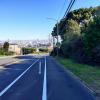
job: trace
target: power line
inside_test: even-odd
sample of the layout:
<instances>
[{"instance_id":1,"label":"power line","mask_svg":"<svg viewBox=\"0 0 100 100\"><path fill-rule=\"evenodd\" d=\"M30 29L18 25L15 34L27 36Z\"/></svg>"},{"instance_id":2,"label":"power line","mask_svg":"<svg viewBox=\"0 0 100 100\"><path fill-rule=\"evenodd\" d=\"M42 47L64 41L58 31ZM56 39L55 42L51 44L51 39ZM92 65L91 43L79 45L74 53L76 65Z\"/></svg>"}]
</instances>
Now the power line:
<instances>
[{"instance_id":1,"label":"power line","mask_svg":"<svg viewBox=\"0 0 100 100\"><path fill-rule=\"evenodd\" d=\"M68 8L67 8L63 17L64 18L68 11L71 4L72 4L73 0L71 0L68 6Z\"/></svg>"},{"instance_id":2,"label":"power line","mask_svg":"<svg viewBox=\"0 0 100 100\"><path fill-rule=\"evenodd\" d=\"M76 0L71 0L71 1L63 17L64 19L70 11Z\"/></svg>"}]
</instances>

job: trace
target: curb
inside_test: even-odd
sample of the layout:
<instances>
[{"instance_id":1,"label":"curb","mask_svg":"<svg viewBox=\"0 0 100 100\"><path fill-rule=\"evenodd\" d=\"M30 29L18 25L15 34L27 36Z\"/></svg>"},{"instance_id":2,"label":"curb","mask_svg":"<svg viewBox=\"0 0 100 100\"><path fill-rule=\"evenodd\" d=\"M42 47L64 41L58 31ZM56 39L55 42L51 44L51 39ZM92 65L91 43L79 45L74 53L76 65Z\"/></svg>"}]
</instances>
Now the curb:
<instances>
[{"instance_id":1,"label":"curb","mask_svg":"<svg viewBox=\"0 0 100 100\"><path fill-rule=\"evenodd\" d=\"M7 58L13 58L17 56L18 55L13 55L15 56L4 56L0 57L0 59Z\"/></svg>"}]
</instances>

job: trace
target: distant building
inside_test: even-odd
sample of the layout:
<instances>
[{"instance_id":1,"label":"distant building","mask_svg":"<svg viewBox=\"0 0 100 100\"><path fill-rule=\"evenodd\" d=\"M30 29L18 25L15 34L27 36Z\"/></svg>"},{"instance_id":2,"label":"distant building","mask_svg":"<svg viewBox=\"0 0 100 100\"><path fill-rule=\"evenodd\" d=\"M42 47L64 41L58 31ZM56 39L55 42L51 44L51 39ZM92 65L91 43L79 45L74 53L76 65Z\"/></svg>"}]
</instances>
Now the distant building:
<instances>
[{"instance_id":1,"label":"distant building","mask_svg":"<svg viewBox=\"0 0 100 100\"><path fill-rule=\"evenodd\" d=\"M22 51L21 47L17 44L9 44L9 51L13 52L17 55L19 55L23 52Z\"/></svg>"}]
</instances>

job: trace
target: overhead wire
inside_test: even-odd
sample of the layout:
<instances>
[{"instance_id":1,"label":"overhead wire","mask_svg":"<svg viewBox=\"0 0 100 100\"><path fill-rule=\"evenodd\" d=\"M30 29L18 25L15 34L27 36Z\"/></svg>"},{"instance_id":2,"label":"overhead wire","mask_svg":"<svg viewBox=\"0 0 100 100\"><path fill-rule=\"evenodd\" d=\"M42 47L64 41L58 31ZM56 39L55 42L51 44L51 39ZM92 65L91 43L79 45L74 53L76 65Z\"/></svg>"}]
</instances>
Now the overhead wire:
<instances>
[{"instance_id":1,"label":"overhead wire","mask_svg":"<svg viewBox=\"0 0 100 100\"><path fill-rule=\"evenodd\" d=\"M63 17L63 20L65 18L70 11L74 4L76 0L71 0L67 9Z\"/></svg>"}]
</instances>

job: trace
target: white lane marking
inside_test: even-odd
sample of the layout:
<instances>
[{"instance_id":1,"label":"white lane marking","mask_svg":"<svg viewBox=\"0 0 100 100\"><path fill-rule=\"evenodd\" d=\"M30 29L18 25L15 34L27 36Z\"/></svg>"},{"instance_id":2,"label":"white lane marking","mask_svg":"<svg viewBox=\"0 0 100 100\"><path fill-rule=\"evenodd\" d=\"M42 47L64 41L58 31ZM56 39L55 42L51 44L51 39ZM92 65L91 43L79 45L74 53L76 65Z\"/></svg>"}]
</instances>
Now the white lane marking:
<instances>
[{"instance_id":1,"label":"white lane marking","mask_svg":"<svg viewBox=\"0 0 100 100\"><path fill-rule=\"evenodd\" d=\"M39 63L39 74L41 74L41 60Z\"/></svg>"},{"instance_id":2,"label":"white lane marking","mask_svg":"<svg viewBox=\"0 0 100 100\"><path fill-rule=\"evenodd\" d=\"M6 91L11 88L23 75L35 64L39 61L39 59L37 60L29 67L20 75L11 83L3 90L0 92L0 98L4 93L8 92Z\"/></svg>"},{"instance_id":3,"label":"white lane marking","mask_svg":"<svg viewBox=\"0 0 100 100\"><path fill-rule=\"evenodd\" d=\"M44 74L44 78L43 89L42 100L47 100L47 80L46 67L46 56L45 58L45 67Z\"/></svg>"}]
</instances>

